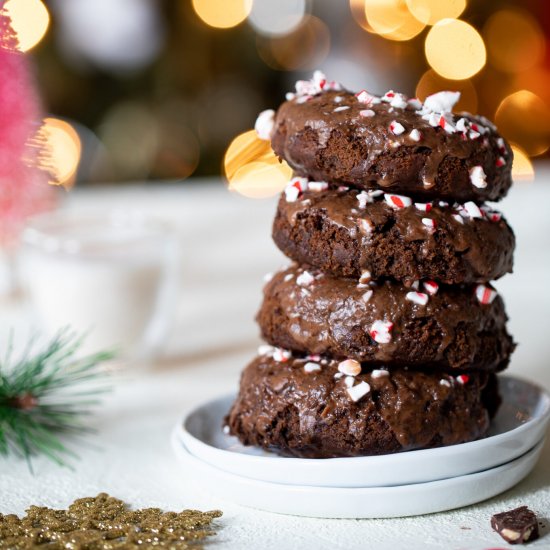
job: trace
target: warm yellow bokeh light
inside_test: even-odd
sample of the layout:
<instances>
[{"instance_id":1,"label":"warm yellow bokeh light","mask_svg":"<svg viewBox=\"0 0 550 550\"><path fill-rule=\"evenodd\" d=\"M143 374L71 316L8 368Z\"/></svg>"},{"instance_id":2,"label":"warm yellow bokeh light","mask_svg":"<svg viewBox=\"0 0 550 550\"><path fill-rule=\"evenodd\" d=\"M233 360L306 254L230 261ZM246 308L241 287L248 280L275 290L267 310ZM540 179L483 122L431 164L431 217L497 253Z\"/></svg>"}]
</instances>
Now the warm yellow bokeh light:
<instances>
[{"instance_id":1,"label":"warm yellow bokeh light","mask_svg":"<svg viewBox=\"0 0 550 550\"><path fill-rule=\"evenodd\" d=\"M527 154L518 146L514 144L511 144L514 156L512 168L512 176L515 181L532 181L534 178L534 168L532 163Z\"/></svg>"},{"instance_id":2,"label":"warm yellow bokeh light","mask_svg":"<svg viewBox=\"0 0 550 550\"><path fill-rule=\"evenodd\" d=\"M424 29L425 25L412 15L407 6L405 0L364 0L364 11L367 24L365 28L370 32L378 34L388 39L399 41L409 40L418 34Z\"/></svg>"},{"instance_id":3,"label":"warm yellow bokeh light","mask_svg":"<svg viewBox=\"0 0 550 550\"><path fill-rule=\"evenodd\" d=\"M433 25L439 21L446 18L457 18L464 10L466 6L466 0L406 0L407 7L415 18L424 24Z\"/></svg>"},{"instance_id":4,"label":"warm yellow bokeh light","mask_svg":"<svg viewBox=\"0 0 550 550\"><path fill-rule=\"evenodd\" d=\"M501 132L506 138L520 146L530 156L535 156L544 153L550 147L550 108L542 99L532 92L527 90L520 90L504 98L496 111L495 121Z\"/></svg>"},{"instance_id":5,"label":"warm yellow bokeh light","mask_svg":"<svg viewBox=\"0 0 550 550\"><path fill-rule=\"evenodd\" d=\"M466 111L472 113L477 113L478 99L476 90L470 80L448 80L438 75L432 68L423 74L417 85L415 94L422 102L428 96L443 90L455 91L459 91L461 95L459 100L453 110L456 112Z\"/></svg>"},{"instance_id":6,"label":"warm yellow bokeh light","mask_svg":"<svg viewBox=\"0 0 550 550\"><path fill-rule=\"evenodd\" d=\"M486 52L483 40L475 28L463 21L455 19L443 19L433 26L426 37L425 48L425 53L430 66L443 77L452 80L460 80L469 78L481 70L486 62Z\"/></svg>"},{"instance_id":7,"label":"warm yellow bokeh light","mask_svg":"<svg viewBox=\"0 0 550 550\"><path fill-rule=\"evenodd\" d=\"M19 45L19 49L24 52L30 50L40 42L44 36L49 26L50 20L50 16L48 10L41 0L8 0L4 6L6 14L10 17L12 25L17 37Z\"/></svg>"},{"instance_id":8,"label":"warm yellow bokeh light","mask_svg":"<svg viewBox=\"0 0 550 550\"><path fill-rule=\"evenodd\" d=\"M536 19L530 14L523 10L501 10L492 15L485 26L484 31L489 52L489 59L496 68L503 71L512 73L529 69L538 63L544 57L545 43L544 34Z\"/></svg>"},{"instance_id":9,"label":"warm yellow bokeh light","mask_svg":"<svg viewBox=\"0 0 550 550\"><path fill-rule=\"evenodd\" d=\"M273 152L269 141L259 139L253 129L236 137L229 146L224 157L224 171L229 183L229 189L251 198L264 198L276 195L282 191L292 176L292 171L286 163L280 163Z\"/></svg>"},{"instance_id":10,"label":"warm yellow bokeh light","mask_svg":"<svg viewBox=\"0 0 550 550\"><path fill-rule=\"evenodd\" d=\"M208 25L217 28L230 28L236 26L246 19L252 8L252 0L192 0L193 7L198 16Z\"/></svg>"},{"instance_id":11,"label":"warm yellow bokeh light","mask_svg":"<svg viewBox=\"0 0 550 550\"><path fill-rule=\"evenodd\" d=\"M62 120L51 118L45 118L42 125L41 131L46 141L46 151L48 168L52 171L55 178L55 182L61 185L69 186L73 183L79 163L81 154L81 142L77 132L70 124Z\"/></svg>"}]
</instances>

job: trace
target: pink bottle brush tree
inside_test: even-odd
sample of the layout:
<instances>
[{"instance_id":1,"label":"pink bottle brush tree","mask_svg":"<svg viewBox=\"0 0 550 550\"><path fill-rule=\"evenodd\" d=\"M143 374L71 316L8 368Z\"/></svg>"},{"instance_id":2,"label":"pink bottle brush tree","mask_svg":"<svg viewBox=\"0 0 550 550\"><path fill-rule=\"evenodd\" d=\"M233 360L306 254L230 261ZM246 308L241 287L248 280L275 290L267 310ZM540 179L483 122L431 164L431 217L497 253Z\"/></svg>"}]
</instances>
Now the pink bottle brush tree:
<instances>
[{"instance_id":1,"label":"pink bottle brush tree","mask_svg":"<svg viewBox=\"0 0 550 550\"><path fill-rule=\"evenodd\" d=\"M17 48L17 39L11 26L11 22L4 10L4 1L0 0L0 246L6 250L12 249L17 243L19 233L27 217L53 207L54 191L51 173L48 169L48 157L44 137L40 131L42 115L38 98L33 82L28 60Z\"/></svg>"}]
</instances>

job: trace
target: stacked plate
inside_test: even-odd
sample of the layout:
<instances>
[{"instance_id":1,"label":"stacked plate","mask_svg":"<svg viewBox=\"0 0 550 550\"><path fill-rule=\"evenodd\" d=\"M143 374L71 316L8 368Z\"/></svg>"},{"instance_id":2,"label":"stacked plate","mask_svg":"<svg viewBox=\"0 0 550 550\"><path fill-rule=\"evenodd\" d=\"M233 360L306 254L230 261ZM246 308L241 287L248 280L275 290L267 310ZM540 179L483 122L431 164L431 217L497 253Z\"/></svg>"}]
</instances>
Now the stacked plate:
<instances>
[{"instance_id":1,"label":"stacked plate","mask_svg":"<svg viewBox=\"0 0 550 550\"><path fill-rule=\"evenodd\" d=\"M550 397L536 385L513 377L501 376L503 404L494 420L488 438L459 445L380 456L325 459L286 458L256 448L242 446L237 439L222 432L223 419L234 399L233 395L210 401L188 412L172 433L172 446L178 458L195 480L213 494L239 504L273 512L304 516L334 518L377 518L407 516L438 512L472 504L492 497L514 486L533 469L541 452L550 415Z\"/></svg>"}]
</instances>

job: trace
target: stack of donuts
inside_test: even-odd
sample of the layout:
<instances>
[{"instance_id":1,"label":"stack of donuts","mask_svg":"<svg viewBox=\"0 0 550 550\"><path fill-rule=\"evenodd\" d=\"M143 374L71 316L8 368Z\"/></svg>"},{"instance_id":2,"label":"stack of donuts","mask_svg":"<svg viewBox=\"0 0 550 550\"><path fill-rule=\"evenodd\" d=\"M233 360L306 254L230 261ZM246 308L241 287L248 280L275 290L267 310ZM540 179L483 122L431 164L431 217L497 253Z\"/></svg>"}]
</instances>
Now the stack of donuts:
<instances>
[{"instance_id":1,"label":"stack of donuts","mask_svg":"<svg viewBox=\"0 0 550 550\"><path fill-rule=\"evenodd\" d=\"M279 199L272 239L293 264L268 278L257 319L266 343L242 374L239 393L226 419L226 430L244 443L298 457L327 457L374 455L462 443L484 437L500 402L497 373L506 368L515 345L507 330L504 303L489 282L512 271L515 235L501 214L485 203L503 198L511 184L512 150L490 121L480 116L452 112L460 94L442 91L421 102L392 91L380 97L364 91L351 93L316 71L311 81L299 81L278 110L261 112L255 127L260 138L270 140L275 154L291 166L295 174Z\"/></svg>"}]
</instances>

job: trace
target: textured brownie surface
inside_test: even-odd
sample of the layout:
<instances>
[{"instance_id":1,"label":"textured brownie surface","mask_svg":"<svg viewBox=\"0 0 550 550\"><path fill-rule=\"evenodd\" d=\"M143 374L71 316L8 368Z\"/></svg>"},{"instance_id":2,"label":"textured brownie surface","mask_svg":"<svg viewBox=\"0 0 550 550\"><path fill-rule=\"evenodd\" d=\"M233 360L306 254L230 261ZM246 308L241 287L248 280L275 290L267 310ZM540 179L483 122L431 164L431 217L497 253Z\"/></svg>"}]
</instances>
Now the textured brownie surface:
<instances>
[{"instance_id":1,"label":"textured brownie surface","mask_svg":"<svg viewBox=\"0 0 550 550\"><path fill-rule=\"evenodd\" d=\"M454 377L446 374L399 369L392 371L370 369L354 377L343 376L338 370L338 361L319 357L304 359L286 356L283 361L277 361L270 352L255 359L242 373L239 394L226 419L231 434L237 436L242 443L279 451L284 454L302 457L332 457L382 454L461 443L483 437L489 426L489 411L494 412L498 407L495 376L484 373L472 373L467 376Z\"/></svg>"},{"instance_id":2,"label":"textured brownie surface","mask_svg":"<svg viewBox=\"0 0 550 550\"><path fill-rule=\"evenodd\" d=\"M430 114L424 115L409 103L404 109L384 101L374 104L365 104L349 91L324 91L306 99L298 97L283 103L277 111L271 137L272 146L276 154L287 161L297 174L317 180L351 185L360 188L380 188L386 191L422 197L456 200L460 202L472 201L498 200L506 194L511 184L512 150L488 120L465 113L455 114L446 113L443 120L435 113L435 120L429 120ZM473 169L484 171L485 181L481 182L469 174ZM443 128L446 124L456 130L451 134ZM366 111L373 116L362 116Z\"/></svg>"},{"instance_id":3,"label":"textured brownie surface","mask_svg":"<svg viewBox=\"0 0 550 550\"><path fill-rule=\"evenodd\" d=\"M483 286L441 286L435 295L430 295L421 283L418 293L398 283L388 281L364 284L352 279L330 277L316 271L293 266L274 275L264 288L264 299L257 317L263 336L270 344L303 353L318 353L340 358L350 358L392 367L405 366L425 368L499 371L507 366L514 344L505 327L507 318L502 300L493 289ZM478 291L485 289L494 296L491 303L480 304Z\"/></svg>"},{"instance_id":4,"label":"textured brownie surface","mask_svg":"<svg viewBox=\"0 0 550 550\"><path fill-rule=\"evenodd\" d=\"M390 206L384 196L373 198L370 203L364 204L365 192L328 189L321 191L306 191L293 201L287 200L284 192L281 196L273 227L273 239L280 249L293 260L314 266L333 275L359 277L363 270L369 270L373 278L390 277L408 284L418 279L427 278L450 284L495 280L512 270L515 241L513 231L499 213L481 210L474 205L469 205L473 214L483 217L471 217L462 205L440 205L440 201L429 203L414 203L402 209ZM433 222L435 227L426 226Z\"/></svg>"}]
</instances>

